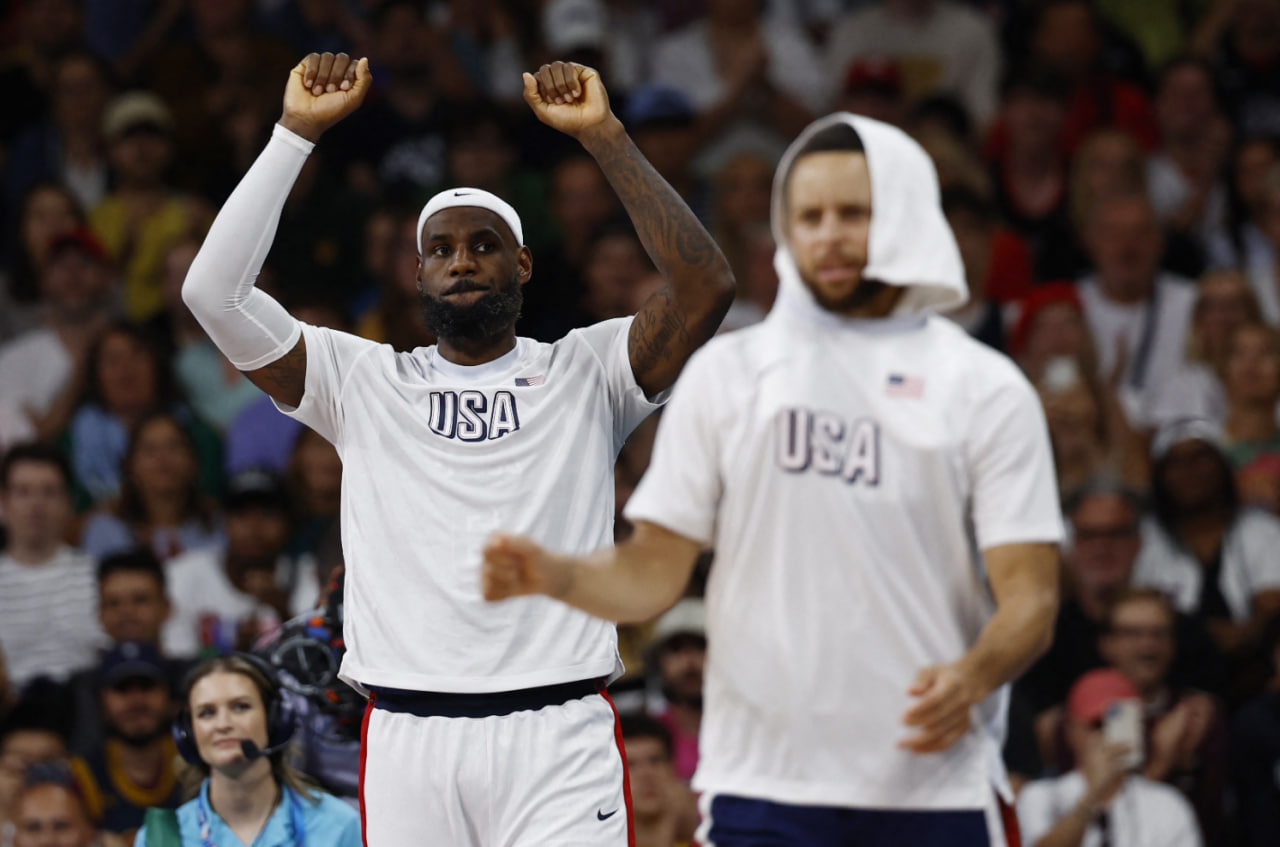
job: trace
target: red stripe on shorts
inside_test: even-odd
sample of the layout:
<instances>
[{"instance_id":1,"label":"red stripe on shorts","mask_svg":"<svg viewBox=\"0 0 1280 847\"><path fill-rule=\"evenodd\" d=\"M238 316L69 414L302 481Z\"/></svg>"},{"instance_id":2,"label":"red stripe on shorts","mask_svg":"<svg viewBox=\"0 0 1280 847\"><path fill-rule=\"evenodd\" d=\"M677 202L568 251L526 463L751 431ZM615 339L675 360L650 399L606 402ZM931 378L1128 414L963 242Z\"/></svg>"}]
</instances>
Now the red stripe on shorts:
<instances>
[{"instance_id":1,"label":"red stripe on shorts","mask_svg":"<svg viewBox=\"0 0 1280 847\"><path fill-rule=\"evenodd\" d=\"M608 693L607 689L602 684L598 690L608 703L614 715L614 731L616 745L622 760L623 770L623 786L628 835L628 847L635 847L635 834L629 774L621 725L616 707Z\"/></svg>"},{"instance_id":2,"label":"red stripe on shorts","mask_svg":"<svg viewBox=\"0 0 1280 847\"><path fill-rule=\"evenodd\" d=\"M1021 847L1020 831L1014 807L1005 802L1003 798L997 795L998 803L1005 834L1006 847Z\"/></svg>"},{"instance_id":3,"label":"red stripe on shorts","mask_svg":"<svg viewBox=\"0 0 1280 847\"><path fill-rule=\"evenodd\" d=\"M358 776L358 802L360 814L362 843L364 847L368 847L366 820L365 779L365 770L367 758L367 738L370 719L374 709L375 694L371 691L361 726L360 741L360 756Z\"/></svg>"}]
</instances>

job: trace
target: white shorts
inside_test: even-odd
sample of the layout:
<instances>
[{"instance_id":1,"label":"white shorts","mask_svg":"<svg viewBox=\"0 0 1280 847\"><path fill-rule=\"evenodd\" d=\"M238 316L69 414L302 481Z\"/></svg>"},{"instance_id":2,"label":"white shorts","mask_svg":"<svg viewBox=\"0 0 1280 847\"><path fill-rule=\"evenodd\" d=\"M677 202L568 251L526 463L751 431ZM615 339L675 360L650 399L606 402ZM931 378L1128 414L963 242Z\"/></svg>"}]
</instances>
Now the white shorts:
<instances>
[{"instance_id":1,"label":"white shorts","mask_svg":"<svg viewBox=\"0 0 1280 847\"><path fill-rule=\"evenodd\" d=\"M554 705L497 715L456 717L388 710L389 695L379 705L376 692L365 714L361 738L360 801L365 847L401 847L418 844L458 847L577 847L628 847L631 825L630 793L616 712L606 693L592 693Z\"/></svg>"}]
</instances>

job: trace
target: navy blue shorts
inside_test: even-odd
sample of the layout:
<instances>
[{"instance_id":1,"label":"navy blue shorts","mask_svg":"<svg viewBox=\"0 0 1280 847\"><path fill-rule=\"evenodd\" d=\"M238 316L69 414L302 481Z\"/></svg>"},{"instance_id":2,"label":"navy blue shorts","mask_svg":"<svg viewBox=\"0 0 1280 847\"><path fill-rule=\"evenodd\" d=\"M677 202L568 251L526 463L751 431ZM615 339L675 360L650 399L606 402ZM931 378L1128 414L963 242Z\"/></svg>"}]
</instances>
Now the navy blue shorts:
<instances>
[{"instance_id":1,"label":"navy blue shorts","mask_svg":"<svg viewBox=\"0 0 1280 847\"><path fill-rule=\"evenodd\" d=\"M702 847L888 847L945 845L949 847L990 847L994 843L989 835L985 812L978 810L898 810L789 805L765 800L717 794L712 800L707 833ZM1011 811L1003 807L1007 843L1012 847L1018 844L1016 827Z\"/></svg>"}]
</instances>

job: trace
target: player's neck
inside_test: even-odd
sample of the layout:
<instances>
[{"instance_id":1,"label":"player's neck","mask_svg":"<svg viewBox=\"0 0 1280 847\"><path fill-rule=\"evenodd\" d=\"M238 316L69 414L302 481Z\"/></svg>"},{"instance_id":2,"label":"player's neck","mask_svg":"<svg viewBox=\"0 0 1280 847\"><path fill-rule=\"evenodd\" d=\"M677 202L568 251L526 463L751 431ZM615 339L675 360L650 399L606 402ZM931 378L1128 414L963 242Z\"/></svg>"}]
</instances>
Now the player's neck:
<instances>
[{"instance_id":1,"label":"player's neck","mask_svg":"<svg viewBox=\"0 0 1280 847\"><path fill-rule=\"evenodd\" d=\"M516 333L513 325L497 338L481 340L439 338L437 348L441 356L451 363L464 366L473 366L487 363L501 357L512 350L516 344Z\"/></svg>"}]
</instances>

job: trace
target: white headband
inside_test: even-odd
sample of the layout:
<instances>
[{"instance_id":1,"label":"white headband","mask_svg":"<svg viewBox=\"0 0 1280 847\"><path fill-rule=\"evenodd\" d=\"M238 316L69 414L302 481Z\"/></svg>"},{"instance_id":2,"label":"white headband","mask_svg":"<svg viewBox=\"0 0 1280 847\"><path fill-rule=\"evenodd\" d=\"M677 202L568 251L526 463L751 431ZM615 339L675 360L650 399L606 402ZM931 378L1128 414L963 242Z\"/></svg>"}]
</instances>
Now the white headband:
<instances>
[{"instance_id":1,"label":"white headband","mask_svg":"<svg viewBox=\"0 0 1280 847\"><path fill-rule=\"evenodd\" d=\"M523 246L524 242L521 221L514 208L504 200L489 192L480 189L463 187L445 190L432 197L423 208L418 218L417 243L419 256L423 254L423 229L428 218L442 210L455 207L477 207L486 209L500 216L511 230L519 246Z\"/></svg>"}]
</instances>

